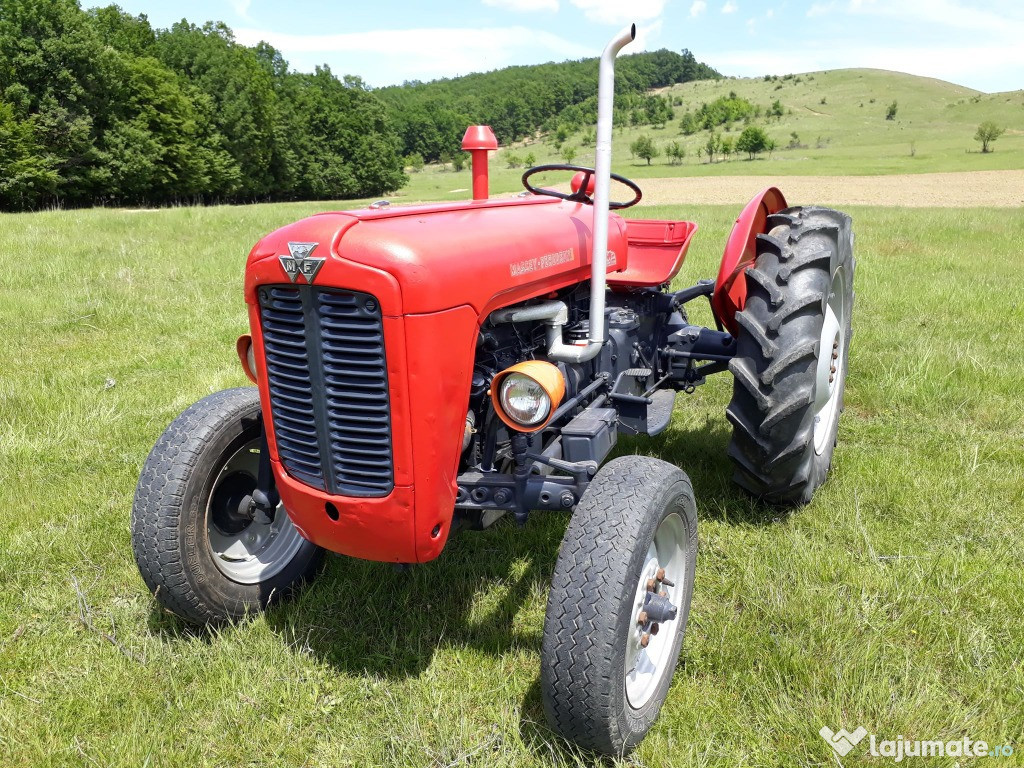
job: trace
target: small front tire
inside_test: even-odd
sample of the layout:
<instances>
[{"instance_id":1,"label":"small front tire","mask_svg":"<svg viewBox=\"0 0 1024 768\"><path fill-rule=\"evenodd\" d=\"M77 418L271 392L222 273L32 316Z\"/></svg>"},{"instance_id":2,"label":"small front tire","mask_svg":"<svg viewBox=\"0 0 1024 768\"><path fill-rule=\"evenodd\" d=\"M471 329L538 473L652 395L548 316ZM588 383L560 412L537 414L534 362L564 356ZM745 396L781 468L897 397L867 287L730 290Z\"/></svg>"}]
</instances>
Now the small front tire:
<instances>
[{"instance_id":1,"label":"small front tire","mask_svg":"<svg viewBox=\"0 0 1024 768\"><path fill-rule=\"evenodd\" d=\"M216 392L188 408L165 430L146 460L136 489L131 522L133 553L144 581L161 605L192 624L218 624L238 619L290 594L313 578L322 559L322 549L301 537L281 504L272 518L245 514L243 499L255 489L259 458L261 425L260 402L256 388L241 388Z\"/></svg>"},{"instance_id":2,"label":"small front tire","mask_svg":"<svg viewBox=\"0 0 1024 768\"><path fill-rule=\"evenodd\" d=\"M542 699L549 724L564 737L585 748L611 755L624 755L633 750L653 724L666 698L683 639L692 596L697 546L697 522L693 492L688 478L679 468L651 457L627 456L612 461L598 473L580 501L564 537L554 571L544 627L541 674ZM675 609L671 618L640 623L642 610L654 613L649 601L660 594ZM647 589L652 578L656 590Z\"/></svg>"}]
</instances>

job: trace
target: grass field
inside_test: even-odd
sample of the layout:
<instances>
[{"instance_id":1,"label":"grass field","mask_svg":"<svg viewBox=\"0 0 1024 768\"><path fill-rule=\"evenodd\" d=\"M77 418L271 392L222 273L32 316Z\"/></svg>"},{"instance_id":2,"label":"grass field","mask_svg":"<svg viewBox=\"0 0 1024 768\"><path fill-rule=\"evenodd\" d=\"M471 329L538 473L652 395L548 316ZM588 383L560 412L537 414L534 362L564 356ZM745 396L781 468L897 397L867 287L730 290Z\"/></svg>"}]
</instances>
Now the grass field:
<instances>
[{"instance_id":1,"label":"grass field","mask_svg":"<svg viewBox=\"0 0 1024 768\"><path fill-rule=\"evenodd\" d=\"M131 212L112 209L0 216L0 651L0 766L539 766L592 764L545 729L538 688L539 649L547 585L567 517L538 513L524 531L508 525L454 539L440 559L402 575L383 565L331 558L320 580L299 601L214 635L194 634L157 609L134 567L127 528L132 495L142 462L160 432L186 405L215 390L246 383L233 352L235 337L246 329L241 289L245 252L261 234L324 205L298 204ZM663 715L629 764L645 766L828 766L873 763L863 745L839 762L817 730L861 725L883 738L984 740L1024 748L1024 572L1019 561L1024 514L1024 359L1019 346L1024 320L1024 211L856 208L857 302L847 401L832 478L810 506L787 516L752 503L730 485L725 408L732 383L722 377L678 402L675 425L660 439L622 443L620 450L650 453L680 464L694 479L701 527L695 598L681 661ZM702 227L681 281L712 276L737 206L639 210L645 216L694 217Z\"/></svg>"},{"instance_id":2,"label":"grass field","mask_svg":"<svg viewBox=\"0 0 1024 768\"><path fill-rule=\"evenodd\" d=\"M988 94L943 81L883 70L852 69L800 74L789 80L765 81L760 78L734 78L686 83L661 91L684 102L674 108L676 116L664 129L616 127L613 142L613 171L635 178L713 175L870 175L1013 169L1024 169L1024 91ZM710 164L698 158L697 147L707 141L707 130L688 137L679 134L679 122L684 112L732 92L766 108L777 98L787 112L772 122L757 121L780 148L769 157L762 155L752 162L743 155ZM436 165L410 175L410 183L394 196L406 199L459 199L470 184L469 171L457 173ZM539 163L561 163L562 159L550 140L539 140L498 152L492 164L492 189L497 192L518 192L523 168L507 169L507 152L521 156L531 151ZM990 119L1007 130L993 145L991 154L982 154L973 137L979 123ZM662 150L651 166L630 156L629 145L641 134L649 135ZM581 145L582 133L576 133L566 143L578 148L577 165L593 166L594 148ZM680 141L688 154L681 165L670 165L663 149L670 141ZM886 106L894 99L899 104L896 120L885 120ZM802 148L788 149L792 131L798 134ZM744 124L736 122L725 136L738 137Z\"/></svg>"}]
</instances>

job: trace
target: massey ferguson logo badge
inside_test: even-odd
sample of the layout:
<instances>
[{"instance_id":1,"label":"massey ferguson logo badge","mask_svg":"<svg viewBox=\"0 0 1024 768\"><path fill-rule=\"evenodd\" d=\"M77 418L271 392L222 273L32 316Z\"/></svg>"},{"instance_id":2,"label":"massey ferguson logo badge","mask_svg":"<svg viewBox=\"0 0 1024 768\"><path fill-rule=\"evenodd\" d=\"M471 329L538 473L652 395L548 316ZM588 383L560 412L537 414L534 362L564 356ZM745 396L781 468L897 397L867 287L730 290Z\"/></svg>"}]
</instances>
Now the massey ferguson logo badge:
<instances>
[{"instance_id":1,"label":"massey ferguson logo badge","mask_svg":"<svg viewBox=\"0 0 1024 768\"><path fill-rule=\"evenodd\" d=\"M319 243L288 242L288 247L291 255L280 255L279 259L283 268L292 283L296 283L300 276L304 277L306 282L312 284L326 258L312 258L310 255Z\"/></svg>"}]
</instances>

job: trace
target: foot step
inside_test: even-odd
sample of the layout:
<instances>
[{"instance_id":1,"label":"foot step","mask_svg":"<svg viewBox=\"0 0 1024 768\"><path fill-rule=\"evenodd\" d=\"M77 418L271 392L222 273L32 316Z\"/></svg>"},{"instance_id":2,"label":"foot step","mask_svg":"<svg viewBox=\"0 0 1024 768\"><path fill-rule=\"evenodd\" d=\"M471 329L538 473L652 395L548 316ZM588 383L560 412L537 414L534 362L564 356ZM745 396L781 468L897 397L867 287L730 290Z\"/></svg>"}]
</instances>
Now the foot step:
<instances>
[{"instance_id":1,"label":"foot step","mask_svg":"<svg viewBox=\"0 0 1024 768\"><path fill-rule=\"evenodd\" d=\"M652 403L647 407L647 434L653 436L661 433L667 428L671 421L677 391L668 389L660 389L651 396Z\"/></svg>"}]
</instances>

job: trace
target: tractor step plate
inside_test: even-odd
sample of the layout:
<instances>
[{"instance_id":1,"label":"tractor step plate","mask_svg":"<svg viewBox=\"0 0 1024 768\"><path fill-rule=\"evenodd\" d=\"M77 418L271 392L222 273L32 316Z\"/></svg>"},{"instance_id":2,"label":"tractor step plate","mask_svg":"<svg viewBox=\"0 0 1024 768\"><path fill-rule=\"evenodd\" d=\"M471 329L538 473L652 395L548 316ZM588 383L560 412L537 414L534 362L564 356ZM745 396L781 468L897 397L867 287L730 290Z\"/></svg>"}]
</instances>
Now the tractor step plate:
<instances>
[{"instance_id":1,"label":"tractor step plate","mask_svg":"<svg viewBox=\"0 0 1024 768\"><path fill-rule=\"evenodd\" d=\"M648 368L632 368L625 371L624 375L640 379L649 377L652 373L652 369Z\"/></svg>"},{"instance_id":2,"label":"tractor step plate","mask_svg":"<svg viewBox=\"0 0 1024 768\"><path fill-rule=\"evenodd\" d=\"M662 389L651 395L652 402L647 409L647 434L653 436L661 433L667 428L671 421L677 391L666 389Z\"/></svg>"}]
</instances>

